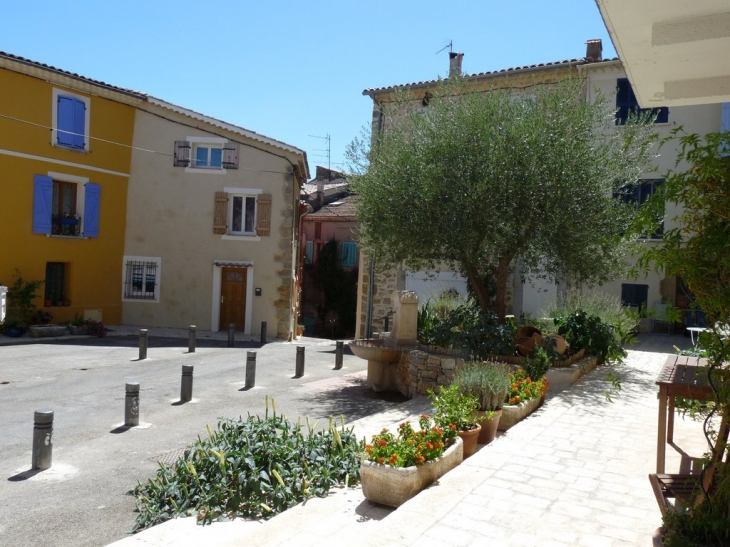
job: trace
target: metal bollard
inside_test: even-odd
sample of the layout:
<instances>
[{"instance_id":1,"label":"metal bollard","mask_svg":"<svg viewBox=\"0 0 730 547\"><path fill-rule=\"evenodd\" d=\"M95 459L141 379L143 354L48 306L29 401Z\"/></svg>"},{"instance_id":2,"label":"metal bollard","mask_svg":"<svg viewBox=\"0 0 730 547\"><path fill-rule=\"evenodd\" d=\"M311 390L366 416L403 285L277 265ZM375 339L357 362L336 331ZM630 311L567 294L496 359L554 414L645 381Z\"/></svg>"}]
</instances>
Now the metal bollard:
<instances>
[{"instance_id":1,"label":"metal bollard","mask_svg":"<svg viewBox=\"0 0 730 547\"><path fill-rule=\"evenodd\" d=\"M139 360L144 360L147 358L148 340L148 329L140 329L139 334Z\"/></svg>"},{"instance_id":2,"label":"metal bollard","mask_svg":"<svg viewBox=\"0 0 730 547\"><path fill-rule=\"evenodd\" d=\"M261 324L261 328L260 343L262 346L266 344L267 324L264 320Z\"/></svg>"},{"instance_id":3,"label":"metal bollard","mask_svg":"<svg viewBox=\"0 0 730 547\"><path fill-rule=\"evenodd\" d=\"M295 377L301 377L304 375L305 357L305 346L297 346L296 351L296 362Z\"/></svg>"},{"instance_id":4,"label":"metal bollard","mask_svg":"<svg viewBox=\"0 0 730 547\"><path fill-rule=\"evenodd\" d=\"M182 365L181 389L180 394L180 402L187 402L191 401L192 397L193 389L193 377L194 365Z\"/></svg>"},{"instance_id":5,"label":"metal bollard","mask_svg":"<svg viewBox=\"0 0 730 547\"><path fill-rule=\"evenodd\" d=\"M228 347L234 347L235 325L234 323L230 323L228 329Z\"/></svg>"},{"instance_id":6,"label":"metal bollard","mask_svg":"<svg viewBox=\"0 0 730 547\"><path fill-rule=\"evenodd\" d=\"M246 366L245 377L245 388L247 389L254 388L255 384L256 361L257 353L253 351L249 351L247 354Z\"/></svg>"},{"instance_id":7,"label":"metal bollard","mask_svg":"<svg viewBox=\"0 0 730 547\"><path fill-rule=\"evenodd\" d=\"M52 464L52 440L54 412L50 409L42 409L34 411L34 424L32 454L32 469L45 470L50 468Z\"/></svg>"},{"instance_id":8,"label":"metal bollard","mask_svg":"<svg viewBox=\"0 0 730 547\"><path fill-rule=\"evenodd\" d=\"M340 370L343 365L343 341L336 341L335 364L335 370Z\"/></svg>"},{"instance_id":9,"label":"metal bollard","mask_svg":"<svg viewBox=\"0 0 730 547\"><path fill-rule=\"evenodd\" d=\"M190 325L189 328L188 353L192 353L196 351L196 325Z\"/></svg>"},{"instance_id":10,"label":"metal bollard","mask_svg":"<svg viewBox=\"0 0 730 547\"><path fill-rule=\"evenodd\" d=\"M125 419L124 426L135 426L139 425L139 394L140 386L139 382L127 382L126 385L125 410Z\"/></svg>"}]
</instances>

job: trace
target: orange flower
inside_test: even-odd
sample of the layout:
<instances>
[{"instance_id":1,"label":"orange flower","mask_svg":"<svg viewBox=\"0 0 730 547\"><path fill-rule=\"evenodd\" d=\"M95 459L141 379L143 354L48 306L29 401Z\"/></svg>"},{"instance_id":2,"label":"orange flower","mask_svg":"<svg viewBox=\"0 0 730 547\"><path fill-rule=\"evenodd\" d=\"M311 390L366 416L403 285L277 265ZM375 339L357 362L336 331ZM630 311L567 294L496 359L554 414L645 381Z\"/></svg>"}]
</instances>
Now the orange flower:
<instances>
[{"instance_id":1,"label":"orange flower","mask_svg":"<svg viewBox=\"0 0 730 547\"><path fill-rule=\"evenodd\" d=\"M378 442L382 447L383 447L387 445L387 441L383 439L378 440Z\"/></svg>"},{"instance_id":2,"label":"orange flower","mask_svg":"<svg viewBox=\"0 0 730 547\"><path fill-rule=\"evenodd\" d=\"M378 461L378 463L383 464L384 462L384 458L382 457L380 457Z\"/></svg>"}]
</instances>

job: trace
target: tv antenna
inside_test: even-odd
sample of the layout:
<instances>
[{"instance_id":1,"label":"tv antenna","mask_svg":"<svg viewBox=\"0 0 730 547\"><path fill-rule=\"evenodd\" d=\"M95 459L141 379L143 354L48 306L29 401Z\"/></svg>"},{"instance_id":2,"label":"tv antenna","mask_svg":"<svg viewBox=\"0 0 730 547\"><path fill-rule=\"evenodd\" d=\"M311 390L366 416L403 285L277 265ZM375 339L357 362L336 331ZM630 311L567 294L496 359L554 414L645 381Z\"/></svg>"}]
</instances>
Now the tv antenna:
<instances>
[{"instance_id":1,"label":"tv antenna","mask_svg":"<svg viewBox=\"0 0 730 547\"><path fill-rule=\"evenodd\" d=\"M453 41L450 41L449 43L437 52L436 53L437 55L446 49L449 48L449 52L452 53L453 51Z\"/></svg>"},{"instance_id":2,"label":"tv antenna","mask_svg":"<svg viewBox=\"0 0 730 547\"><path fill-rule=\"evenodd\" d=\"M328 132L325 136L307 135L314 138L326 140L327 148L325 149L314 149L314 151L323 152L327 154L319 157L326 157L327 161L327 166L330 173L329 176L331 179L331 140L330 135Z\"/></svg>"}]
</instances>

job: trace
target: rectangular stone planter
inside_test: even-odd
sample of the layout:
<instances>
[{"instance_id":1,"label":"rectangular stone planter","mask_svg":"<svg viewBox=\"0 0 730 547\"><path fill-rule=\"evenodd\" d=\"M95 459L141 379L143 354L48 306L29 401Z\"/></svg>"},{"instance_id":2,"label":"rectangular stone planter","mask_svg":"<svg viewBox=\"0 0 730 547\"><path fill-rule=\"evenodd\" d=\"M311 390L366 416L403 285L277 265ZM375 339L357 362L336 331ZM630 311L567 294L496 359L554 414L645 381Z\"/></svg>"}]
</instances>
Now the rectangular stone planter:
<instances>
[{"instance_id":1,"label":"rectangular stone planter","mask_svg":"<svg viewBox=\"0 0 730 547\"><path fill-rule=\"evenodd\" d=\"M519 405L504 405L502 408L502 414L498 426L498 431L506 431L535 411L540 405L540 398L536 398L517 404Z\"/></svg>"},{"instance_id":2,"label":"rectangular stone planter","mask_svg":"<svg viewBox=\"0 0 730 547\"><path fill-rule=\"evenodd\" d=\"M88 327L85 325L77 326L69 325L68 330L71 335L87 335L88 333Z\"/></svg>"},{"instance_id":3,"label":"rectangular stone planter","mask_svg":"<svg viewBox=\"0 0 730 547\"><path fill-rule=\"evenodd\" d=\"M34 325L29 327L29 332L30 336L35 338L44 337L48 337L63 336L67 334L67 325Z\"/></svg>"},{"instance_id":4,"label":"rectangular stone planter","mask_svg":"<svg viewBox=\"0 0 730 547\"><path fill-rule=\"evenodd\" d=\"M463 442L457 437L456 442L446 450L441 457L421 465L402 468L365 461L361 465L361 481L363 494L369 501L393 507L398 507L462 462L463 458Z\"/></svg>"}]
</instances>

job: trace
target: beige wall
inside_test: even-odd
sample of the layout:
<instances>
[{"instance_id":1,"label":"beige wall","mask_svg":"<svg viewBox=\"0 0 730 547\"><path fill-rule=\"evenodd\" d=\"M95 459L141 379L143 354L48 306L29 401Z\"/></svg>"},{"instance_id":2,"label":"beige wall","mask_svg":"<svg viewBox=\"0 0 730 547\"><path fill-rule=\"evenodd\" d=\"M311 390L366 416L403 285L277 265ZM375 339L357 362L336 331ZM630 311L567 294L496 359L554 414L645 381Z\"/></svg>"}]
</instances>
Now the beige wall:
<instances>
[{"instance_id":1,"label":"beige wall","mask_svg":"<svg viewBox=\"0 0 730 547\"><path fill-rule=\"evenodd\" d=\"M220 268L213 265L214 261L250 262L254 265L248 270L247 333L259 334L261 321L266 321L269 336L287 337L291 326L292 242L296 216L294 210L299 188L283 150L248 140L244 137L159 108L160 116L137 110L131 176L129 184L125 256L159 257L161 261L160 293L159 302L123 302L123 323L144 326L186 327L193 323L201 330L218 329L220 293ZM214 194L226 188L255 189L272 196L271 236L240 238L213 234ZM224 137L240 143L239 169L229 169L223 174L187 172L185 167L173 167L173 142L194 136L207 137ZM261 288L262 296L253 296L253 288ZM143 151L138 148L152 150L157 153Z\"/></svg>"}]
</instances>

